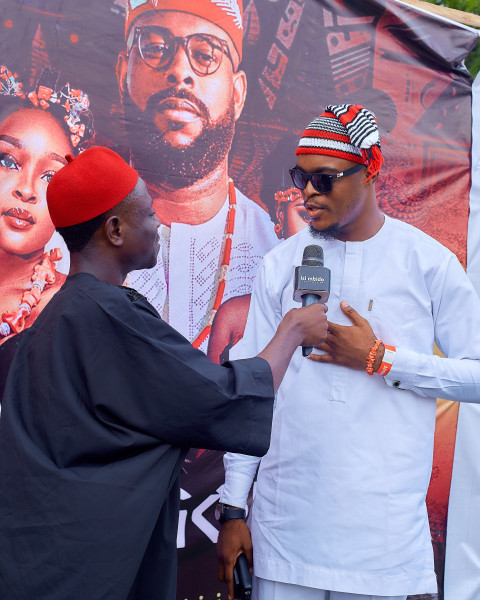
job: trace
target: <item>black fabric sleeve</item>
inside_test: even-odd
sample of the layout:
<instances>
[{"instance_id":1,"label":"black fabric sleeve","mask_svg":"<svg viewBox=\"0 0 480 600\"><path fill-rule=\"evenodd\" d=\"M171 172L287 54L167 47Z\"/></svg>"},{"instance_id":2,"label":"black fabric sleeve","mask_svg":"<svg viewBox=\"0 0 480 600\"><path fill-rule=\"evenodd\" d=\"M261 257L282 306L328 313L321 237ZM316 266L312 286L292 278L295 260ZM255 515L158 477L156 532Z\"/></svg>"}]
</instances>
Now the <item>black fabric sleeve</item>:
<instances>
[{"instance_id":1,"label":"black fabric sleeve","mask_svg":"<svg viewBox=\"0 0 480 600\"><path fill-rule=\"evenodd\" d=\"M3 344L0 345L0 405L3 400L3 396L9 369L18 346L27 330L23 330L23 331L6 340Z\"/></svg>"},{"instance_id":2,"label":"black fabric sleeve","mask_svg":"<svg viewBox=\"0 0 480 600\"><path fill-rule=\"evenodd\" d=\"M259 456L265 454L269 445L274 394L271 370L267 362L259 357L218 365L212 362L177 332L158 317L147 303L132 302L118 289L104 286L98 290L81 290L65 312L57 335L64 336L62 347L68 348L57 367L71 374L76 372L68 366L69 360L82 365L82 382L75 383L76 389L82 389L82 399L103 425L123 435L132 430L171 444L237 452Z\"/></svg>"}]
</instances>

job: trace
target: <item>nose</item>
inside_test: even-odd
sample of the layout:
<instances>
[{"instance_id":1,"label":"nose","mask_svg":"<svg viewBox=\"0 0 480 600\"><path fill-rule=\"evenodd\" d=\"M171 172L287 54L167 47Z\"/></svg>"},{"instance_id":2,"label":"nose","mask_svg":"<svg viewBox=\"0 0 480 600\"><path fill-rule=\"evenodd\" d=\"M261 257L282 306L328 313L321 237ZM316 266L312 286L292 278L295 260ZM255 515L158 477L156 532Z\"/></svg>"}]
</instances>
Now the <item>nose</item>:
<instances>
[{"instance_id":1,"label":"nose","mask_svg":"<svg viewBox=\"0 0 480 600\"><path fill-rule=\"evenodd\" d=\"M171 63L167 69L167 82L173 85L178 85L183 83L191 87L194 82L193 76L194 74L187 55L186 50L182 44L179 44L177 51Z\"/></svg>"},{"instance_id":2,"label":"nose","mask_svg":"<svg viewBox=\"0 0 480 600\"><path fill-rule=\"evenodd\" d=\"M17 188L13 190L13 196L23 202L30 203L37 203L37 194L34 188L34 183L32 174L26 170L23 171Z\"/></svg>"},{"instance_id":3,"label":"nose","mask_svg":"<svg viewBox=\"0 0 480 600\"><path fill-rule=\"evenodd\" d=\"M323 195L323 193L319 192L313 185L311 179L309 179L307 185L303 191L302 192L303 198L305 202L310 196L315 195Z\"/></svg>"}]
</instances>

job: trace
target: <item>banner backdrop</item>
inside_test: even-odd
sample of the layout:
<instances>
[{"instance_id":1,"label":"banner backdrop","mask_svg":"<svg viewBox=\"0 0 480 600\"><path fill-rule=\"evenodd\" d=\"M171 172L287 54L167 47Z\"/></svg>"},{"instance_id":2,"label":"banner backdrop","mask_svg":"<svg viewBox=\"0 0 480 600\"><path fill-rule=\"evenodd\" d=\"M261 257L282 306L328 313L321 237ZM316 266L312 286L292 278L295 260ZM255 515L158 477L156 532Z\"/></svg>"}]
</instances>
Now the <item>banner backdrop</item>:
<instances>
[{"instance_id":1,"label":"banner backdrop","mask_svg":"<svg viewBox=\"0 0 480 600\"><path fill-rule=\"evenodd\" d=\"M302 129L329 104L363 104L377 114L385 162L377 186L378 203L385 213L419 227L452 250L466 267L470 174L472 80L462 61L477 42L477 32L394 0L244 0L243 13L237 2L166 0L0 0L0 165L3 189L0 239L5 310L12 313L6 333L19 330L18 305L36 264L44 260L43 251L59 248L65 257L57 262L55 283L50 285L23 324L27 328L66 276L69 258L45 211L45 186L59 165L57 157L95 143L111 147L130 160L148 184L161 225L161 247L157 268L131 274L126 282L148 297L163 317L214 360L221 362L242 334L255 270L266 251L307 224L300 196L291 186L287 169L295 164L294 148ZM218 532L213 512L223 480L222 456L217 452L191 449L182 475L181 508L177 542L179 550L179 599L226 598L224 586L216 581L215 544ZM428 503L439 585L443 589L446 520L457 415L456 405L439 401L435 457ZM49 147L53 164L36 163L35 177L22 168L41 147ZM164 43L182 44L185 51L165 57L157 49ZM22 203L33 197L33 184L39 207ZM25 264L25 254L35 257L35 264ZM230 61L234 69L222 69L222 61Z\"/></svg>"},{"instance_id":2,"label":"banner backdrop","mask_svg":"<svg viewBox=\"0 0 480 600\"><path fill-rule=\"evenodd\" d=\"M474 600L480 597L480 580L478 568L480 557L480 533L479 508L480 472L478 465L478 433L480 425L480 407L476 404L461 404L459 408L458 427L455 448L455 458L452 476L448 521L448 529L445 574L445 600ZM480 292L480 140L478 133L480 126L480 77L477 76L473 85L473 108L472 131L474 132L472 144L472 185L470 195L470 211L468 233L468 264L467 271L479 294Z\"/></svg>"}]
</instances>

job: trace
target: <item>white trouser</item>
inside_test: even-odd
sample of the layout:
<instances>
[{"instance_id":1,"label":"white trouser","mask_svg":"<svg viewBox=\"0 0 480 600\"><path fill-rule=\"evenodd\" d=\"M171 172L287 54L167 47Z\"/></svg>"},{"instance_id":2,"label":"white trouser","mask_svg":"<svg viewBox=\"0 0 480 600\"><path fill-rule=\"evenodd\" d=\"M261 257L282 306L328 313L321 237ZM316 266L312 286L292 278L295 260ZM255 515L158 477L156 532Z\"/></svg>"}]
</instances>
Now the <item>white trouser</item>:
<instances>
[{"instance_id":1,"label":"white trouser","mask_svg":"<svg viewBox=\"0 0 480 600\"><path fill-rule=\"evenodd\" d=\"M406 600L406 596L384 596L355 594L325 590L278 582L262 579L254 576L253 581L252 600Z\"/></svg>"}]
</instances>

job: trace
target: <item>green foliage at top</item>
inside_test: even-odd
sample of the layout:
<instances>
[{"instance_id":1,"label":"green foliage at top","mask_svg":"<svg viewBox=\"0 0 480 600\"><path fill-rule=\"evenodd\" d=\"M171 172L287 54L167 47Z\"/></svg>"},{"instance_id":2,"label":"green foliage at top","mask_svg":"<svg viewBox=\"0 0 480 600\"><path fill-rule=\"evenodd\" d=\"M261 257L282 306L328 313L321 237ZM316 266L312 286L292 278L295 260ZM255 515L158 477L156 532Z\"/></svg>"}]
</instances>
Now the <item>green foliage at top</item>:
<instances>
[{"instance_id":1,"label":"green foliage at top","mask_svg":"<svg viewBox=\"0 0 480 600\"><path fill-rule=\"evenodd\" d=\"M480 6L478 0L426 0L435 4L455 9L465 12L468 12L473 14L480 15Z\"/></svg>"},{"instance_id":2,"label":"green foliage at top","mask_svg":"<svg viewBox=\"0 0 480 600\"><path fill-rule=\"evenodd\" d=\"M480 15L480 4L479 0L426 0L431 3L462 11L471 13L476 15ZM466 60L466 65L473 77L475 77L480 70L480 43L478 42L476 47L469 55Z\"/></svg>"}]
</instances>

